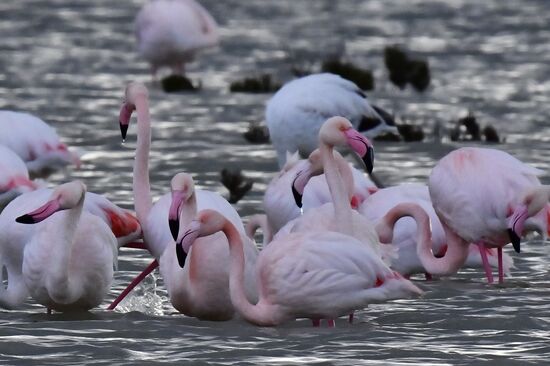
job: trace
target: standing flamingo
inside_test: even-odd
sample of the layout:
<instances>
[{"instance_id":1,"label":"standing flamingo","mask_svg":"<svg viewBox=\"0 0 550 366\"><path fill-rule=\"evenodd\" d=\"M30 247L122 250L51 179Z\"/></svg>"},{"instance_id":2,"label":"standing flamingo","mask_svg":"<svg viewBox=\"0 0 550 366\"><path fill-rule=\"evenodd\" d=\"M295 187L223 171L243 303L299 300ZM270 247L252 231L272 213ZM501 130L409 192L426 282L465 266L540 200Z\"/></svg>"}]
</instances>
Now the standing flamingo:
<instances>
[{"instance_id":1,"label":"standing flamingo","mask_svg":"<svg viewBox=\"0 0 550 366\"><path fill-rule=\"evenodd\" d=\"M365 95L357 85L334 74L325 73L306 76L292 81L284 85L269 101L266 108L266 121L272 142L276 151L279 165L281 168L285 163L287 151L292 153L297 151L303 156L307 156L317 148L317 139L320 128L326 119L339 115L347 118L352 122L353 126L368 137L374 137L385 132L397 133L397 128L388 121L384 120L380 115L369 103Z\"/></svg>"},{"instance_id":2,"label":"standing flamingo","mask_svg":"<svg viewBox=\"0 0 550 366\"><path fill-rule=\"evenodd\" d=\"M342 117L331 117L324 123L319 133L319 144L324 172L331 196L331 202L307 211L301 216L287 224L275 236L275 240L279 235L283 236L291 232L300 232L315 231L323 229L340 231L352 236L372 247L374 251L388 263L394 254L394 249L388 245L380 246L374 225L356 211L352 209L350 199L351 195L349 191L353 186L351 181L352 175L348 163L343 164L339 167L334 151L334 146L347 146L357 153L364 161L370 173L373 167L373 147L365 137L352 128L351 122ZM293 182L293 187L298 197L305 183L298 179ZM345 224L345 229L339 226ZM347 171L343 175L341 171Z\"/></svg>"},{"instance_id":3,"label":"standing flamingo","mask_svg":"<svg viewBox=\"0 0 550 366\"><path fill-rule=\"evenodd\" d=\"M550 190L548 186L542 186L537 177L540 171L523 163L505 152L494 149L468 147L456 150L443 157L432 170L429 179L429 189L434 208L442 222L461 239L454 244L448 243L449 250L446 255L441 259L441 263L451 263L443 272L455 272L462 264L468 247L465 243L475 243L482 247L496 247L498 252L499 268L499 282L503 283L502 247L511 241L516 252L520 252L520 238L524 231L537 229L529 219L547 206ZM492 282L491 269L481 249L488 281ZM425 265L429 272L434 273L429 267Z\"/></svg>"},{"instance_id":4,"label":"standing flamingo","mask_svg":"<svg viewBox=\"0 0 550 366\"><path fill-rule=\"evenodd\" d=\"M39 118L26 113L3 110L0 113L0 130L4 131L0 136L0 145L6 146L15 152L26 164L30 175L36 177L45 177L53 172L70 164L74 164L80 167L80 158L74 153L70 152L65 144L61 142L59 137L53 128Z\"/></svg>"},{"instance_id":5,"label":"standing flamingo","mask_svg":"<svg viewBox=\"0 0 550 366\"><path fill-rule=\"evenodd\" d=\"M22 269L24 281L32 297L50 310L65 311L85 311L99 305L109 290L113 275L113 268L117 263L117 241L107 225L97 217L83 210L86 187L82 182L74 181L61 185L55 189L47 203L32 211L18 217L16 221L21 224L35 224L37 227L24 250Z\"/></svg>"},{"instance_id":6,"label":"standing flamingo","mask_svg":"<svg viewBox=\"0 0 550 366\"><path fill-rule=\"evenodd\" d=\"M155 79L157 71L160 67L165 66L171 67L174 74L183 75L185 71L185 64L192 61L197 53L202 49L217 45L219 41L218 26L216 22L206 9L194 0L157 0L146 3L136 16L135 25L138 52L141 57L150 63L153 79Z\"/></svg>"},{"instance_id":7,"label":"standing flamingo","mask_svg":"<svg viewBox=\"0 0 550 366\"><path fill-rule=\"evenodd\" d=\"M37 190L22 194L9 203L0 215L0 239L0 270L5 267L7 274L7 287L0 286L0 307L11 309L19 307L29 295L28 290L23 279L22 267L25 248L37 231L42 229L42 225L22 225L15 222L16 218L34 209L38 206L46 204L50 198L54 194L54 190L47 188L42 188ZM118 242L118 247L123 246L141 237L141 228L136 218L128 211L120 208L102 196L86 191L83 210L98 217L108 226Z\"/></svg>"},{"instance_id":8,"label":"standing flamingo","mask_svg":"<svg viewBox=\"0 0 550 366\"><path fill-rule=\"evenodd\" d=\"M171 207L175 193L168 193L162 196L153 205L149 177L148 164L151 140L151 127L148 90L142 83L132 82L125 89L125 100L121 109L119 119L122 139L125 140L132 113L137 111L137 141L133 171L133 189L135 210L142 227L144 240L148 250L155 259L123 292L110 306L113 310L117 305L136 284L158 266L158 261L163 254L167 245L173 242L173 237L178 229L170 226L175 222L176 217L169 217L169 211L178 212ZM222 197L216 193L194 189L194 185L189 185L184 194L176 194L181 198L179 202L180 210L191 200L195 200L199 208L210 208L218 210L225 216L233 221L240 231L244 233L244 226L236 210ZM177 176L172 179L172 186L176 192L185 189L176 187L180 181Z\"/></svg>"},{"instance_id":9,"label":"standing flamingo","mask_svg":"<svg viewBox=\"0 0 550 366\"><path fill-rule=\"evenodd\" d=\"M0 211L13 199L22 193L28 192L34 190L43 184L39 182L29 180L28 170L25 164L17 154L7 147L0 145Z\"/></svg>"},{"instance_id":10,"label":"standing flamingo","mask_svg":"<svg viewBox=\"0 0 550 366\"><path fill-rule=\"evenodd\" d=\"M229 288L231 300L236 309L245 320L260 326L274 326L297 318L332 319L349 313L354 310L363 308L370 303L418 295L423 292L410 282L388 268L370 248L352 237L336 232L326 231L293 233L275 240L260 253L256 265L258 283L259 301L254 304L246 297L245 272L245 256L243 247L242 236L230 221L215 211L207 210L200 212L196 220L191 223L185 233L179 236L176 245L178 253L189 253L192 246L195 251L201 244L195 240L222 231L228 240L231 262Z\"/></svg>"},{"instance_id":11,"label":"standing flamingo","mask_svg":"<svg viewBox=\"0 0 550 366\"><path fill-rule=\"evenodd\" d=\"M447 248L445 233L432 205L427 185L421 184L403 184L397 186L381 189L366 199L359 208L359 212L373 222L380 220L388 211L399 203L410 202L420 205L430 217L432 233L432 252L439 256L443 256ZM392 259L391 267L407 277L416 273L425 273L428 279L430 275L423 266L416 252L417 245L416 236L416 223L412 218L406 217L399 220L396 224L392 243L397 249L398 256ZM471 244L465 266L470 267L483 267L478 245ZM486 248L487 256L492 267L497 265L496 251L490 248ZM509 269L513 264L513 260L508 254L504 253L504 271L509 274Z\"/></svg>"}]
</instances>

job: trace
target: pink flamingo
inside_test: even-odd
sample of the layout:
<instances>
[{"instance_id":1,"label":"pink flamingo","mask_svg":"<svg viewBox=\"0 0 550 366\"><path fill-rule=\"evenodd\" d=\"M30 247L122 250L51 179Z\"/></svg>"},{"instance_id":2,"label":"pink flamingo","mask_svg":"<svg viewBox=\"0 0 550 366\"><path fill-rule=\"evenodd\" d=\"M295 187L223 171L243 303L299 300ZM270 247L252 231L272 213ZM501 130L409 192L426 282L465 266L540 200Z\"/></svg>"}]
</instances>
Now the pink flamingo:
<instances>
[{"instance_id":1,"label":"pink flamingo","mask_svg":"<svg viewBox=\"0 0 550 366\"><path fill-rule=\"evenodd\" d=\"M49 312L53 309L59 311L86 311L100 304L109 290L113 276L113 268L117 263L117 241L108 226L97 217L83 210L86 188L82 182L74 181L55 188L47 203L32 211L17 217L16 222L22 224L33 224L37 227L24 249L22 264L22 271L24 282L31 296L39 303L47 307Z\"/></svg>"},{"instance_id":2,"label":"pink flamingo","mask_svg":"<svg viewBox=\"0 0 550 366\"><path fill-rule=\"evenodd\" d=\"M432 252L439 256L443 256L447 249L445 233L432 205L427 185L421 184L403 184L397 186L381 189L367 198L359 208L359 212L373 222L380 220L388 211L399 203L409 202L419 204L430 217L432 233ZM427 279L432 277L424 268L416 252L416 222L411 218L406 217L399 220L396 224L392 243L397 249L398 256L392 259L391 267L406 277L416 273L425 273ZM468 257L464 266L471 267L483 267L479 247L475 245L470 245ZM490 248L486 248L487 256L492 267L497 265L496 251ZM503 261L505 273L509 273L509 269L513 264L513 260L508 254L504 253Z\"/></svg>"},{"instance_id":3,"label":"pink flamingo","mask_svg":"<svg viewBox=\"0 0 550 366\"><path fill-rule=\"evenodd\" d=\"M80 165L80 160L77 154L70 152L66 145L60 141L59 137L53 128L39 118L26 113L3 110L0 113L0 130L7 132L0 134L0 145L6 146L15 152L26 164L30 175L34 177L45 177L53 172L70 164L75 164L78 168Z\"/></svg>"},{"instance_id":4,"label":"pink flamingo","mask_svg":"<svg viewBox=\"0 0 550 366\"><path fill-rule=\"evenodd\" d=\"M43 185L41 182L33 181L30 180L28 170L25 164L17 154L7 147L0 145L0 170L2 173L0 176L0 212L9 202L20 194L34 190Z\"/></svg>"},{"instance_id":5,"label":"pink flamingo","mask_svg":"<svg viewBox=\"0 0 550 366\"><path fill-rule=\"evenodd\" d=\"M195 56L200 50L217 45L219 41L218 28L217 24L207 10L194 0L159 0L147 2L137 15L135 22L135 33L137 40L137 46L139 55L150 63L153 79L155 79L158 68L162 66L172 67L173 73L183 75L185 70L185 64L193 60Z\"/></svg>"},{"instance_id":6,"label":"pink flamingo","mask_svg":"<svg viewBox=\"0 0 550 366\"><path fill-rule=\"evenodd\" d=\"M431 242L422 242L417 248L417 253L425 269L430 273L438 275L446 275L456 273L464 264L468 256L469 243L475 243L483 247L496 247L498 256L499 282L504 282L504 270L502 262L502 247L512 240L515 250L519 251L519 238L525 230L536 229L535 221L527 220L545 207L548 201L548 188L540 184L537 177L539 171L523 163L504 152L498 150L468 147L456 150L443 157L432 170L429 179L429 188L431 200L445 232L447 247L445 255L439 258L433 256ZM484 251L480 250L488 281L492 282L492 272ZM391 241L391 236L387 232L380 236L383 242ZM393 225L396 221L389 220L389 224Z\"/></svg>"},{"instance_id":7,"label":"pink flamingo","mask_svg":"<svg viewBox=\"0 0 550 366\"><path fill-rule=\"evenodd\" d=\"M338 165L334 152L334 146L348 146L364 160L369 171L372 171L373 161L373 148L369 141L363 136L352 128L351 122L342 117L332 117L323 124L319 133L319 146L326 179L332 198L331 202L307 211L300 217L290 222L275 235L275 239L280 235L284 236L290 232L309 231L316 231L320 229L334 230L346 233L369 245L389 264L394 252L393 247L385 245L380 247L374 225L351 207L350 190L353 186L351 179L352 175L348 163ZM306 183L302 181L301 174L297 173L298 179L294 179L293 188L298 197ZM345 223L345 229L340 228L341 223Z\"/></svg>"},{"instance_id":8,"label":"pink flamingo","mask_svg":"<svg viewBox=\"0 0 550 366\"><path fill-rule=\"evenodd\" d=\"M22 267L25 248L37 231L42 229L42 225L22 225L15 222L16 218L32 210L39 205L44 205L54 193L54 189L42 188L35 191L27 192L17 197L7 205L0 216L0 230L3 234L0 238L0 268L6 268L7 274L7 287L0 286L0 307L11 309L19 307L29 295L28 290L23 279ZM141 237L141 228L136 218L128 211L120 208L102 196L86 191L83 210L94 215L100 219L108 226L118 242L118 247L125 246Z\"/></svg>"},{"instance_id":9,"label":"pink flamingo","mask_svg":"<svg viewBox=\"0 0 550 366\"><path fill-rule=\"evenodd\" d=\"M273 326L298 318L310 318L314 320L323 318L332 319L364 307L369 303L418 295L423 292L407 280L389 269L370 248L352 237L338 232L325 231L293 233L275 240L260 253L256 265L258 283L259 301L254 304L246 297L246 286L244 282L245 257L243 247L242 236L232 223L215 211L208 210L199 212L197 220L192 222L185 233L179 237L176 245L178 253L188 253L193 248L200 246L196 239L223 231L228 241L231 262L229 288L231 300L236 309L245 320L260 326Z\"/></svg>"},{"instance_id":10,"label":"pink flamingo","mask_svg":"<svg viewBox=\"0 0 550 366\"><path fill-rule=\"evenodd\" d=\"M173 242L173 238L177 233L178 227L174 226L177 221L177 211L181 212L188 203L192 207L209 208L218 210L232 221L244 235L244 226L236 210L221 196L212 192L194 189L191 177L187 175L188 179L180 179L184 175L176 175L172 180L172 193L165 194L153 205L149 179L148 164L151 140L151 126L149 110L149 100L147 88L142 83L133 82L128 85L125 92L125 100L121 109L119 120L122 138L125 140L132 113L135 109L137 113L137 138L136 155L133 171L133 188L136 213L141 224L146 247L155 259L145 270L134 279L108 308L113 310L117 305L136 285L159 265L159 260L168 244Z\"/></svg>"}]
</instances>

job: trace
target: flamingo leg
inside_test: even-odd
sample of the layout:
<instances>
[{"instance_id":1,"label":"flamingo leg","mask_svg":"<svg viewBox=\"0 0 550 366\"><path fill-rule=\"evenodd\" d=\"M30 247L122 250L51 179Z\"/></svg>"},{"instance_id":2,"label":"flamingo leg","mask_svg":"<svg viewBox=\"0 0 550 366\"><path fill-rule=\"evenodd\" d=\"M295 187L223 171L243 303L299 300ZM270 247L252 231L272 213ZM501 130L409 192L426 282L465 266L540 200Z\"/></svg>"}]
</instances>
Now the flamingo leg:
<instances>
[{"instance_id":1,"label":"flamingo leg","mask_svg":"<svg viewBox=\"0 0 550 366\"><path fill-rule=\"evenodd\" d=\"M498 257L498 266L499 282L501 285L504 281L503 265L502 261L503 261L502 247L498 247L497 249Z\"/></svg>"},{"instance_id":2,"label":"flamingo leg","mask_svg":"<svg viewBox=\"0 0 550 366\"><path fill-rule=\"evenodd\" d=\"M354 313L353 311L349 314L348 321L351 325L352 324L354 319Z\"/></svg>"},{"instance_id":3,"label":"flamingo leg","mask_svg":"<svg viewBox=\"0 0 550 366\"><path fill-rule=\"evenodd\" d=\"M47 315L51 315L52 313L52 309L48 307L47 308Z\"/></svg>"},{"instance_id":4,"label":"flamingo leg","mask_svg":"<svg viewBox=\"0 0 550 366\"><path fill-rule=\"evenodd\" d=\"M312 321L312 326L315 327L320 327L320 319L311 319Z\"/></svg>"},{"instance_id":5,"label":"flamingo leg","mask_svg":"<svg viewBox=\"0 0 550 366\"><path fill-rule=\"evenodd\" d=\"M135 278L111 304L107 309L112 310L116 308L116 307L127 295L130 292L149 274L156 268L158 267L158 263L156 259L152 262Z\"/></svg>"},{"instance_id":6,"label":"flamingo leg","mask_svg":"<svg viewBox=\"0 0 550 366\"><path fill-rule=\"evenodd\" d=\"M475 244L479 245L478 246L482 260L486 275L489 284L491 284L494 282L493 278L492 269L488 261L486 249L485 244L481 241Z\"/></svg>"},{"instance_id":7,"label":"flamingo leg","mask_svg":"<svg viewBox=\"0 0 550 366\"><path fill-rule=\"evenodd\" d=\"M328 319L327 321L328 327L333 328L335 327L335 320L333 319Z\"/></svg>"},{"instance_id":8,"label":"flamingo leg","mask_svg":"<svg viewBox=\"0 0 550 366\"><path fill-rule=\"evenodd\" d=\"M430 273L426 272L425 273L425 277L426 281L432 281L433 279L432 275Z\"/></svg>"}]
</instances>

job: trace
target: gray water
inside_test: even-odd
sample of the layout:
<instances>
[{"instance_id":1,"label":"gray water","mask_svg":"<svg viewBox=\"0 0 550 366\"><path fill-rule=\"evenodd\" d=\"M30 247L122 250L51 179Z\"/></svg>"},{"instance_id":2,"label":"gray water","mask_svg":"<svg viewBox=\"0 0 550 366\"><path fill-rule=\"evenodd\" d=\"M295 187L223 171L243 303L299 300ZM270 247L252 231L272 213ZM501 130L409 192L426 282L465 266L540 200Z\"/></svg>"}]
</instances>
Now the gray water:
<instances>
[{"instance_id":1,"label":"gray water","mask_svg":"<svg viewBox=\"0 0 550 366\"><path fill-rule=\"evenodd\" d=\"M135 123L130 127L128 143L121 146L117 121L125 83L136 79L149 85L154 126L151 159L151 179L154 196L168 192L170 178L179 171L192 172L198 186L228 195L218 178L222 167L239 168L255 181L254 188L235 206L243 217L260 211L263 191L276 170L275 154L269 144L250 145L241 136L251 122L261 122L268 94L231 94L227 85L244 76L270 72L280 83L291 79L291 64L306 65L334 54L374 71L377 85L368 95L373 101L431 132L435 123L445 124L473 110L482 125L493 124L507 141L497 147L547 172L550 163L548 117L550 109L550 4L546 1L451 0L447 1L319 1L297 0L275 1L202 1L220 23L222 43L218 48L205 53L188 68L190 79L203 85L197 93L166 94L151 82L147 64L138 59L134 50L133 19L143 1L4 0L0 2L0 108L30 111L53 124L67 143L83 153L83 168L54 174L48 181L53 185L72 179L84 179L90 191L101 193L123 207L132 208L131 189ZM31 301L20 311L0 311L0 364L80 365L85 364L147 365L157 363L298 365L303 364L392 364L475 365L546 364L550 355L550 283L547 260L550 248L534 236L518 255L512 253L516 266L505 285L487 286L480 271L468 270L446 279L428 282L417 276L416 283L427 292L422 298L375 305L359 312L353 326L340 318L335 329L313 328L306 319L270 329L256 327L239 320L217 323L188 318L172 310L159 277L151 277L114 313L104 309L115 296L151 259L137 250L121 249L113 290L102 306L84 315L50 314ZM436 142L430 137L423 143L376 143L376 172L386 184L426 180L432 166L443 154L465 143ZM389 83L382 59L385 45L400 44L429 59L433 77L431 90L423 94L408 90L400 91Z\"/></svg>"}]
</instances>

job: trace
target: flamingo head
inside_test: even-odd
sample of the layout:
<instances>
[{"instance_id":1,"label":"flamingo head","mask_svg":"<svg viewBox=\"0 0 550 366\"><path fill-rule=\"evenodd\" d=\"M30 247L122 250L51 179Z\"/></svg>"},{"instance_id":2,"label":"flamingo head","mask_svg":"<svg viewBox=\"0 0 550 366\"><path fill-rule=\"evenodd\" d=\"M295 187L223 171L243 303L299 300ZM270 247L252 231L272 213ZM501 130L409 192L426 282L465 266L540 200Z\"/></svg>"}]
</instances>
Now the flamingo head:
<instances>
[{"instance_id":1,"label":"flamingo head","mask_svg":"<svg viewBox=\"0 0 550 366\"><path fill-rule=\"evenodd\" d=\"M291 188L293 196L295 200L296 205L300 208L302 208L302 199L304 190L311 177L321 174L323 172L323 168L321 156L319 149L315 149L310 155L307 160L302 161L300 165L299 169L296 170L296 174L292 182Z\"/></svg>"},{"instance_id":2,"label":"flamingo head","mask_svg":"<svg viewBox=\"0 0 550 366\"><path fill-rule=\"evenodd\" d=\"M148 99L148 91L146 87L141 83L137 82L133 82L128 84L125 93L125 98L119 114L119 122L122 139L124 141L126 138L128 128L133 111L136 109L136 100L143 98Z\"/></svg>"},{"instance_id":3,"label":"flamingo head","mask_svg":"<svg viewBox=\"0 0 550 366\"><path fill-rule=\"evenodd\" d=\"M58 186L53 192L50 198L50 200L40 207L33 211L16 218L16 222L26 224L32 224L40 222L47 218L56 212L76 207L84 198L86 191L86 186L80 181L74 181Z\"/></svg>"},{"instance_id":4,"label":"flamingo head","mask_svg":"<svg viewBox=\"0 0 550 366\"><path fill-rule=\"evenodd\" d=\"M179 218L183 205L193 197L195 191L193 179L191 175L184 173L178 173L172 178L171 185L171 194L172 198L168 216L170 230L173 238L176 240L179 232Z\"/></svg>"},{"instance_id":5,"label":"flamingo head","mask_svg":"<svg viewBox=\"0 0 550 366\"><path fill-rule=\"evenodd\" d=\"M176 251L178 262L181 268L184 267L186 258L192 245L197 238L210 235L222 230L227 221L219 212L212 210L202 210L197 216L195 220L191 221L186 230L176 241Z\"/></svg>"},{"instance_id":6,"label":"flamingo head","mask_svg":"<svg viewBox=\"0 0 550 366\"><path fill-rule=\"evenodd\" d=\"M319 135L320 141L333 146L348 146L361 157L369 174L372 172L374 164L374 150L373 146L367 138L354 129L350 121L343 117L332 117L327 120L320 129Z\"/></svg>"}]
</instances>

